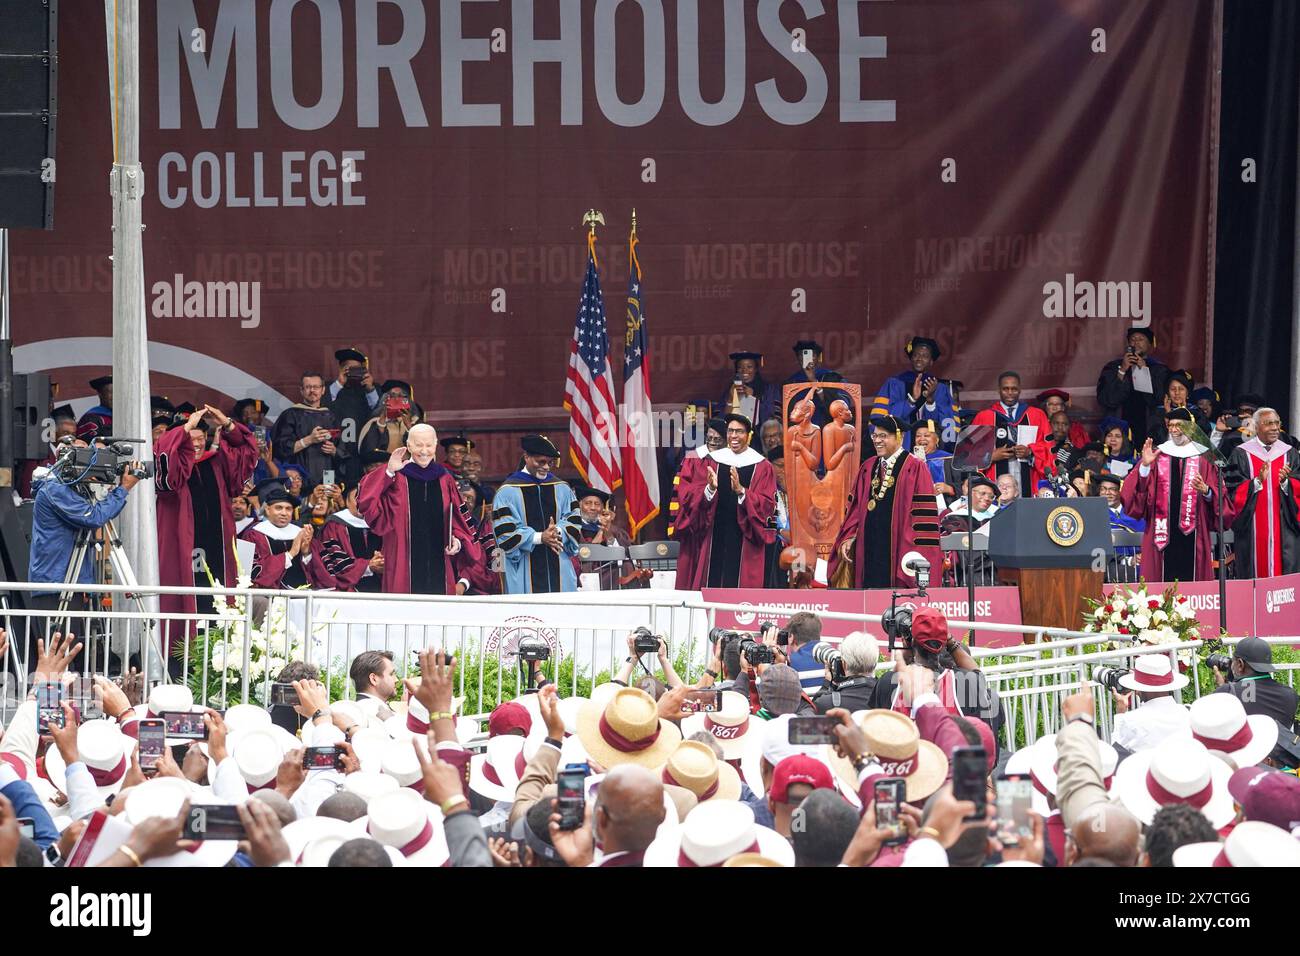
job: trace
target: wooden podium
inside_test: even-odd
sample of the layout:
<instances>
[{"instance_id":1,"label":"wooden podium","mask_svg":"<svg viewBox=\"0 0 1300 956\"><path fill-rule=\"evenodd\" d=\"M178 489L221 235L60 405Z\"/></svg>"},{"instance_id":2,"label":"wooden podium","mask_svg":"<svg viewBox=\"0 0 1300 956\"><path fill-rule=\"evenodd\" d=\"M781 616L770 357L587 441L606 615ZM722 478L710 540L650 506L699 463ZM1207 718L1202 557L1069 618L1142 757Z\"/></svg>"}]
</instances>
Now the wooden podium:
<instances>
[{"instance_id":1,"label":"wooden podium","mask_svg":"<svg viewBox=\"0 0 1300 956\"><path fill-rule=\"evenodd\" d=\"M988 552L997 569L999 582L1019 587L1023 623L1028 624L1079 630L1086 607L1083 598L1101 598L1105 564L1113 554L1106 501L1098 498L1021 498L992 518Z\"/></svg>"}]
</instances>

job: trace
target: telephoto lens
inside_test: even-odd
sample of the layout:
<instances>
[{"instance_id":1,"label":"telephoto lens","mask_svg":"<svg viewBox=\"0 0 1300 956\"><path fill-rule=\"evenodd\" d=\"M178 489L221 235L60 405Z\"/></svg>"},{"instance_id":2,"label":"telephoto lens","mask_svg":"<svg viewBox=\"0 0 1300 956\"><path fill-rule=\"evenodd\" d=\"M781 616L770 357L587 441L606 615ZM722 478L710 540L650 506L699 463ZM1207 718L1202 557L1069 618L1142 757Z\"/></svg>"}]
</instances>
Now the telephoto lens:
<instances>
[{"instance_id":1,"label":"telephoto lens","mask_svg":"<svg viewBox=\"0 0 1300 956\"><path fill-rule=\"evenodd\" d=\"M1130 669L1105 666L1095 666L1092 671L1092 678L1098 684L1112 691L1122 692L1126 689L1119 684L1119 679L1123 676L1130 673Z\"/></svg>"}]
</instances>

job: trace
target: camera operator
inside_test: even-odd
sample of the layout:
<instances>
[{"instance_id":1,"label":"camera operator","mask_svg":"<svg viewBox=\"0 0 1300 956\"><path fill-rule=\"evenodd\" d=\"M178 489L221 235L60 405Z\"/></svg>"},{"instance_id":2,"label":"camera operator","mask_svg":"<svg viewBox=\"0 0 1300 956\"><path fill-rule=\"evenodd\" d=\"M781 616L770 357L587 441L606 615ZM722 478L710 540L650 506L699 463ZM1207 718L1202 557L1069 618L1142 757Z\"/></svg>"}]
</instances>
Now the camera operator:
<instances>
[{"instance_id":1,"label":"camera operator","mask_svg":"<svg viewBox=\"0 0 1300 956\"><path fill-rule=\"evenodd\" d=\"M825 669L816 656L822 632L822 622L816 614L809 612L797 612L791 616L786 627L789 637L789 664L798 674L802 688L810 694L821 688Z\"/></svg>"},{"instance_id":2,"label":"camera operator","mask_svg":"<svg viewBox=\"0 0 1300 956\"><path fill-rule=\"evenodd\" d=\"M1272 659L1272 650L1267 641L1257 637L1250 637L1237 642L1230 666L1230 674L1226 675L1217 667L1213 668L1216 684L1215 693L1230 693L1238 697L1248 715L1262 714L1272 717L1288 730L1296 726L1296 715L1300 700L1295 690L1277 681L1271 676L1275 669Z\"/></svg>"},{"instance_id":3,"label":"camera operator","mask_svg":"<svg viewBox=\"0 0 1300 956\"><path fill-rule=\"evenodd\" d=\"M649 669L645 669L644 655L654 653L664 677L664 684L669 689L685 686L685 683L674 670L668 651L668 646L665 637L652 635L648 628L641 627L627 636L628 655L619 671L613 679L614 683L631 686L631 679L637 665L640 664L646 671L647 676L653 676ZM645 645L641 648L637 647L638 639L643 640L647 646L650 641L655 641L656 647L654 651L649 651Z\"/></svg>"},{"instance_id":4,"label":"camera operator","mask_svg":"<svg viewBox=\"0 0 1300 956\"><path fill-rule=\"evenodd\" d=\"M77 472L70 463L36 478L29 557L29 580L35 583L46 583L58 586L51 590L34 592L29 599L29 609L53 612L58 608L62 584L67 580L78 534L82 530L96 531L119 514L125 506L128 492L139 482L140 462L132 461L123 471L116 486L101 498L95 496L91 485L76 483ZM78 569L74 569L70 579L82 585L95 583L94 552L88 548ZM30 621L28 637L28 661L35 662L35 638L44 634L45 620L34 616ZM69 610L84 609L88 604L86 593L73 593L69 606ZM73 440L72 448L88 448L86 441ZM56 621L51 621L51 630L59 629Z\"/></svg>"},{"instance_id":5,"label":"camera operator","mask_svg":"<svg viewBox=\"0 0 1300 956\"><path fill-rule=\"evenodd\" d=\"M1191 727L1187 709L1174 698L1174 692L1188 685L1188 678L1174 671L1168 657L1162 654L1145 654L1135 658L1133 671L1120 674L1112 681L1107 681L1114 699L1115 715L1111 740L1113 745L1130 753L1153 748L1169 737L1186 735ZM1135 710L1131 709L1134 695L1142 704ZM1114 684L1130 692L1121 694Z\"/></svg>"},{"instance_id":6,"label":"camera operator","mask_svg":"<svg viewBox=\"0 0 1300 956\"><path fill-rule=\"evenodd\" d=\"M936 608L924 606L911 611L900 609L896 614L896 624L886 626L896 628L895 637L903 646L901 652L904 664L924 666L935 673L934 691L943 707L951 713L978 716L991 726L996 736L1004 719L995 695L965 646L950 637L946 617ZM911 709L900 700L895 671L880 675L871 698L871 707L906 712Z\"/></svg>"},{"instance_id":7,"label":"camera operator","mask_svg":"<svg viewBox=\"0 0 1300 956\"><path fill-rule=\"evenodd\" d=\"M821 688L812 698L815 710L821 715L834 708L844 708L851 712L870 709L872 696L877 682L874 673L879 657L879 648L875 639L864 632L854 632L844 638L836 649L824 644L818 646L826 651L821 657L825 662L825 676Z\"/></svg>"},{"instance_id":8,"label":"camera operator","mask_svg":"<svg viewBox=\"0 0 1300 956\"><path fill-rule=\"evenodd\" d=\"M713 687L719 690L731 690L742 671L740 652L741 634L716 627L709 633L709 639L712 650L709 664L696 685L701 688Z\"/></svg>"}]
</instances>

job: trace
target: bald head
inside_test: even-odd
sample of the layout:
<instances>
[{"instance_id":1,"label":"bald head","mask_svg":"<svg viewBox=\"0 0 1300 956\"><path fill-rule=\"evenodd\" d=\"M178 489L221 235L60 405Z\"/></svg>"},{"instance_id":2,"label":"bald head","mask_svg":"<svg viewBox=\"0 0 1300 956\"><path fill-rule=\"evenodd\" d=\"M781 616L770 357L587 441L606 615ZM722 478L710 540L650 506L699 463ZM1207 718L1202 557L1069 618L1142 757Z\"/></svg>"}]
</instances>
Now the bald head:
<instances>
[{"instance_id":1,"label":"bald head","mask_svg":"<svg viewBox=\"0 0 1300 956\"><path fill-rule=\"evenodd\" d=\"M605 852L643 852L653 840L657 829L665 817L664 788L660 778L645 768L633 765L622 765L611 770L601 782L596 796L595 813L597 835Z\"/></svg>"},{"instance_id":2,"label":"bald head","mask_svg":"<svg viewBox=\"0 0 1300 956\"><path fill-rule=\"evenodd\" d=\"M1136 866L1139 850L1140 824L1133 815L1121 807L1109 804L1097 804L1085 811L1070 831L1075 845L1069 849L1074 854L1068 865L1085 858L1102 859L1122 867Z\"/></svg>"},{"instance_id":3,"label":"bald head","mask_svg":"<svg viewBox=\"0 0 1300 956\"><path fill-rule=\"evenodd\" d=\"M421 423L412 426L408 431L406 446L412 460L421 467L426 467L436 458L437 438L436 430L430 425Z\"/></svg>"},{"instance_id":4,"label":"bald head","mask_svg":"<svg viewBox=\"0 0 1300 956\"><path fill-rule=\"evenodd\" d=\"M257 799L269 805L276 813L282 827L294 822L297 815L287 798L277 791L273 790L260 790L251 795L251 799Z\"/></svg>"}]
</instances>

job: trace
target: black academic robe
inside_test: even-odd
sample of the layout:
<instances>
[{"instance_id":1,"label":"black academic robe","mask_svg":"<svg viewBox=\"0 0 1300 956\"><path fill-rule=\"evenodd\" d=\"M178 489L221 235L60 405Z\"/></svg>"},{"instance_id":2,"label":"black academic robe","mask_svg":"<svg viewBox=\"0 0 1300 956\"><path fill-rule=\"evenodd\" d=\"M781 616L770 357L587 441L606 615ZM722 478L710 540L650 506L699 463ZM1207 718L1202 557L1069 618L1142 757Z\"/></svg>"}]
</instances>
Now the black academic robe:
<instances>
[{"instance_id":1,"label":"black academic robe","mask_svg":"<svg viewBox=\"0 0 1300 956\"><path fill-rule=\"evenodd\" d=\"M307 471L312 485L322 483L324 471L336 469L335 458L322 451L322 444L311 444L296 454L292 448L298 440L308 435L317 427L332 429L340 428L333 411L325 407L313 408L300 404L295 404L281 413L275 424L272 440L275 458L282 462L300 465Z\"/></svg>"},{"instance_id":2,"label":"black academic robe","mask_svg":"<svg viewBox=\"0 0 1300 956\"><path fill-rule=\"evenodd\" d=\"M1267 450L1257 438L1252 438L1233 449L1225 475L1232 515L1225 518L1225 527L1230 521L1234 536L1234 564L1238 578L1266 577L1300 572L1300 453L1287 442L1279 440ZM1281 477L1282 468L1289 468L1290 474L1284 481Z\"/></svg>"}]
</instances>

